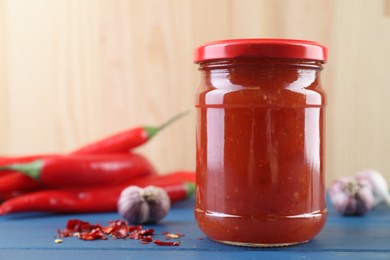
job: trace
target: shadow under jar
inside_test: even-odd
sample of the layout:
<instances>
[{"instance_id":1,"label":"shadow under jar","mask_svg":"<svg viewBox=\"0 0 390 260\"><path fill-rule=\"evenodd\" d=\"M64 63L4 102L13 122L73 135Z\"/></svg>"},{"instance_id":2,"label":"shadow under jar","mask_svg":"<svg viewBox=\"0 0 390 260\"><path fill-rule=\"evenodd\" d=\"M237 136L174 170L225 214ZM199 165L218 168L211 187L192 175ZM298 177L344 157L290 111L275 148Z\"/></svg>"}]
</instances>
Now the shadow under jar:
<instances>
[{"instance_id":1,"label":"shadow under jar","mask_svg":"<svg viewBox=\"0 0 390 260\"><path fill-rule=\"evenodd\" d=\"M318 234L325 224L327 212L325 202L324 171L324 120L325 94L320 82L320 73L327 56L327 49L316 42L282 39L239 39L207 43L195 50L194 62L199 64L201 76L200 86L196 94L197 121L196 138L196 199L195 216L198 226L210 239L228 244L246 246L285 246L307 242Z\"/></svg>"}]
</instances>

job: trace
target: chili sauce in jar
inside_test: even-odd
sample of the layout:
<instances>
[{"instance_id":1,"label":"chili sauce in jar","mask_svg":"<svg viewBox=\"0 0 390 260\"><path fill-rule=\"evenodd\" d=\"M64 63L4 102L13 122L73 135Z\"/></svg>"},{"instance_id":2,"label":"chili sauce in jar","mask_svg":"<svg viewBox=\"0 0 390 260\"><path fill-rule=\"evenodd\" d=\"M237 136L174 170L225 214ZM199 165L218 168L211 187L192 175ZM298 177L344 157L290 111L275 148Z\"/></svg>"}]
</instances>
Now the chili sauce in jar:
<instances>
[{"instance_id":1,"label":"chili sauce in jar","mask_svg":"<svg viewBox=\"0 0 390 260\"><path fill-rule=\"evenodd\" d=\"M196 197L195 216L198 226L210 239L227 244L260 247L293 245L309 241L319 233L325 224L327 212L325 202L324 167L324 142L325 94L320 81L320 73L327 57L327 48L315 42L284 39L237 39L212 42L198 47L195 51L194 62L198 64L201 76L200 85L196 95L197 124L196 129Z\"/></svg>"}]
</instances>

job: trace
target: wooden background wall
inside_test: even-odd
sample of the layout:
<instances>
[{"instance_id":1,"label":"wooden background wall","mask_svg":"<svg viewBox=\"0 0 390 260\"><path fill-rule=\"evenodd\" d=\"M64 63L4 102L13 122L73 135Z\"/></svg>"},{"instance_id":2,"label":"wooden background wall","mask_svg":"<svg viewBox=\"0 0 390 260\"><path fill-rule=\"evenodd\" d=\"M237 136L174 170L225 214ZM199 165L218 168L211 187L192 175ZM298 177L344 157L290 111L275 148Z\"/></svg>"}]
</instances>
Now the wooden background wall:
<instances>
[{"instance_id":1,"label":"wooden background wall","mask_svg":"<svg viewBox=\"0 0 390 260\"><path fill-rule=\"evenodd\" d=\"M279 37L309 39L321 42L329 47L330 58L323 74L323 81L328 93L329 103L327 117L327 183L337 176L349 175L362 168L371 167L382 171L390 181L390 0L155 0L0 0L0 154L5 155L70 151L77 146L114 132L139 124L159 124L180 111L193 110L193 96L198 80L197 68L192 63L192 51L198 45L208 41L229 38L256 37ZM178 169L193 169L195 160L194 117L193 113L154 139L140 150L163 172Z\"/></svg>"}]
</instances>

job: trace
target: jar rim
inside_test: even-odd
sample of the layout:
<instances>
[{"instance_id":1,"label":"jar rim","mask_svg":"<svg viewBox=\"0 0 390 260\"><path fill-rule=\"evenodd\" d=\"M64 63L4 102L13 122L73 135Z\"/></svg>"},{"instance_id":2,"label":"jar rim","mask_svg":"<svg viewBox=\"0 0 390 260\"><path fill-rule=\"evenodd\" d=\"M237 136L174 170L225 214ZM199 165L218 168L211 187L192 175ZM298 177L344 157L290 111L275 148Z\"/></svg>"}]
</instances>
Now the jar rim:
<instances>
[{"instance_id":1,"label":"jar rim","mask_svg":"<svg viewBox=\"0 0 390 260\"><path fill-rule=\"evenodd\" d=\"M246 58L270 58L293 59L314 60L324 62L327 60L327 49L325 46L313 41L292 39L264 38L249 38L245 39L232 39L209 42L202 45L195 49L193 63L199 63L205 61L225 59Z\"/></svg>"}]
</instances>

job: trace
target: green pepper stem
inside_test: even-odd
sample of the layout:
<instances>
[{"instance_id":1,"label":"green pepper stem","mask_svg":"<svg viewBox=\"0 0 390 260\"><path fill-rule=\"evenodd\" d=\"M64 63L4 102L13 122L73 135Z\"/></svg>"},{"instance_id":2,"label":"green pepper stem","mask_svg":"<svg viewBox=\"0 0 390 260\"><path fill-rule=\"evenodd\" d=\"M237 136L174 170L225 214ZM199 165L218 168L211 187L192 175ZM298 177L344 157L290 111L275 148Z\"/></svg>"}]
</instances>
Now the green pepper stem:
<instances>
[{"instance_id":1,"label":"green pepper stem","mask_svg":"<svg viewBox=\"0 0 390 260\"><path fill-rule=\"evenodd\" d=\"M170 125L174 122L188 114L189 114L190 111L185 111L178 114L171 118L167 121L161 125L157 127L147 127L149 126L144 127L145 130L147 134L148 139L152 138L152 137L165 128Z\"/></svg>"},{"instance_id":2,"label":"green pepper stem","mask_svg":"<svg viewBox=\"0 0 390 260\"><path fill-rule=\"evenodd\" d=\"M20 163L5 165L0 167L0 171L4 171L8 170L17 171L26 175L34 179L39 179L43 165L43 160L35 160L35 161L28 163Z\"/></svg>"}]
</instances>

